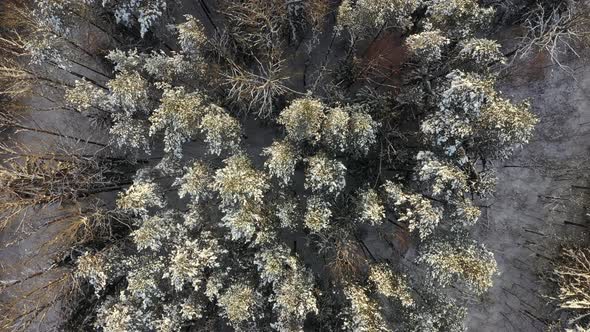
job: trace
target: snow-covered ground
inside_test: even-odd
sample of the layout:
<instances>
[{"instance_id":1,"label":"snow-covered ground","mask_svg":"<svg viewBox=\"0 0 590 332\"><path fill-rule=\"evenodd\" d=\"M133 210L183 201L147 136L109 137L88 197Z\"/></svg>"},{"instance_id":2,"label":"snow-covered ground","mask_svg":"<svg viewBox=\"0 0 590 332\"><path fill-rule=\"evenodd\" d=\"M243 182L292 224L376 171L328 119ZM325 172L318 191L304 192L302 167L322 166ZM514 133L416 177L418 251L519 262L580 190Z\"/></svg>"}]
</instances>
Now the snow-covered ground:
<instances>
[{"instance_id":1,"label":"snow-covered ground","mask_svg":"<svg viewBox=\"0 0 590 332\"><path fill-rule=\"evenodd\" d=\"M567 63L573 74L562 71L543 59L534 59L512 71L502 86L502 91L518 100L530 98L534 111L540 119L534 139L508 161L497 165L498 173L498 183L495 198L489 200L478 230L480 239L495 253L500 272L491 291L480 299L473 299L468 322L469 331L546 331L552 320L560 319L560 315L551 304L551 285L546 281L551 268L550 261L558 252L561 244L588 240L589 221L581 205L590 201L590 188L586 188L590 174L590 64L587 56Z\"/></svg>"}]
</instances>

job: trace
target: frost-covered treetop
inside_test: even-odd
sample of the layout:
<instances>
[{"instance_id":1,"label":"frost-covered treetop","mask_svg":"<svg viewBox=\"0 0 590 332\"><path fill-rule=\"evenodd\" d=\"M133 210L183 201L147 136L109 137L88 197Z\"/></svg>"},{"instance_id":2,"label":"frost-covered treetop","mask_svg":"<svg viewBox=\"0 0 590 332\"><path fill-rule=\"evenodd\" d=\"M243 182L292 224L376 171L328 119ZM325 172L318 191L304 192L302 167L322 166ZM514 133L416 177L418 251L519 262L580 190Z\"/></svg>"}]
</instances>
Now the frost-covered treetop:
<instances>
[{"instance_id":1,"label":"frost-covered treetop","mask_svg":"<svg viewBox=\"0 0 590 332\"><path fill-rule=\"evenodd\" d=\"M372 30L376 30L382 27L392 26L397 28L406 29L411 27L413 23L411 17L412 13L418 9L423 2L422 0L359 0L355 2L348 0L344 0L338 10L338 29L342 30L346 28L357 35L362 36L368 33Z\"/></svg>"},{"instance_id":2,"label":"frost-covered treetop","mask_svg":"<svg viewBox=\"0 0 590 332\"><path fill-rule=\"evenodd\" d=\"M119 196L117 200L117 205L120 209L132 212L132 213L140 215L147 215L148 209L157 207L161 208L164 207L165 203L163 199L158 185L150 179L139 177L125 192L119 193Z\"/></svg>"},{"instance_id":3,"label":"frost-covered treetop","mask_svg":"<svg viewBox=\"0 0 590 332\"><path fill-rule=\"evenodd\" d=\"M214 177L214 181L210 186L218 192L222 200L223 206L233 206L237 204L242 204L246 202L262 203L264 195L269 188L266 176L263 172L255 169L247 156L243 154L239 154L226 159L224 162L226 166L216 171Z\"/></svg>"},{"instance_id":4,"label":"frost-covered treetop","mask_svg":"<svg viewBox=\"0 0 590 332\"><path fill-rule=\"evenodd\" d=\"M141 37L143 38L147 32L154 27L162 15L164 15L167 9L167 0L61 0L57 1L53 0L34 0L37 7L43 16L57 27L65 29L64 25L71 22L65 22L68 15L79 14L80 10L96 5L101 6L112 11L117 22L128 26L139 25Z\"/></svg>"},{"instance_id":5,"label":"frost-covered treetop","mask_svg":"<svg viewBox=\"0 0 590 332\"><path fill-rule=\"evenodd\" d=\"M289 107L282 111L278 119L279 124L283 125L286 129L288 138L296 142L306 141L315 142L319 141L321 137L321 127L325 117L324 111L325 107L323 103L318 100L307 98L294 100Z\"/></svg>"},{"instance_id":6,"label":"frost-covered treetop","mask_svg":"<svg viewBox=\"0 0 590 332\"><path fill-rule=\"evenodd\" d=\"M335 160L331 160L324 154L319 154L308 158L308 169L306 175L305 188L317 193L322 192L326 194L331 194L338 195L344 188L346 184L346 167L340 162Z\"/></svg>"},{"instance_id":7,"label":"frost-covered treetop","mask_svg":"<svg viewBox=\"0 0 590 332\"><path fill-rule=\"evenodd\" d=\"M178 40L182 49L184 53L190 54L194 56L200 54L202 46L207 42L207 38L203 27L200 22L191 15L185 15L186 22L177 25L176 27L178 31Z\"/></svg>"},{"instance_id":8,"label":"frost-covered treetop","mask_svg":"<svg viewBox=\"0 0 590 332\"><path fill-rule=\"evenodd\" d=\"M159 107L154 111L149 118L151 125L149 131L150 135L154 135L161 130L165 130L164 136L165 152L171 153L180 159L182 156L182 144L197 133L198 122L205 112L208 106L202 95L198 92L187 93L183 87L173 87L164 83L157 85L163 92Z\"/></svg>"},{"instance_id":9,"label":"frost-covered treetop","mask_svg":"<svg viewBox=\"0 0 590 332\"><path fill-rule=\"evenodd\" d=\"M275 141L271 146L264 149L262 154L269 157L268 158L265 165L268 170L270 175L279 179L283 185L288 185L290 182L295 172L295 168L301 157L297 148L287 141Z\"/></svg>"}]
</instances>

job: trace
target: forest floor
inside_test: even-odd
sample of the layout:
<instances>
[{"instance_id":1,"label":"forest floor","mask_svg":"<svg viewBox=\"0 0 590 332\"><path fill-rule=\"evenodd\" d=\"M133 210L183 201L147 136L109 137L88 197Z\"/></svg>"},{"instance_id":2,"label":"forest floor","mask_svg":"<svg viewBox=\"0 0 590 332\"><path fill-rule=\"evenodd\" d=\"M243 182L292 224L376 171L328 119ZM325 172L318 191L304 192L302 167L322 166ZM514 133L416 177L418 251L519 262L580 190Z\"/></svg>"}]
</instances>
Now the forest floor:
<instances>
[{"instance_id":1,"label":"forest floor","mask_svg":"<svg viewBox=\"0 0 590 332\"><path fill-rule=\"evenodd\" d=\"M548 279L551 268L551 262L558 253L561 245L587 241L590 224L585 206L590 202L588 183L590 172L590 64L587 56L567 62L571 72L564 71L542 58L533 59L514 67L502 84L501 90L516 100L530 99L534 113L539 117L534 138L509 160L497 165L498 183L495 197L487 202L478 231L481 241L494 252L500 271L493 288L481 299L472 299L468 321L469 331L545 331L560 317L550 299L552 286Z\"/></svg>"}]
</instances>

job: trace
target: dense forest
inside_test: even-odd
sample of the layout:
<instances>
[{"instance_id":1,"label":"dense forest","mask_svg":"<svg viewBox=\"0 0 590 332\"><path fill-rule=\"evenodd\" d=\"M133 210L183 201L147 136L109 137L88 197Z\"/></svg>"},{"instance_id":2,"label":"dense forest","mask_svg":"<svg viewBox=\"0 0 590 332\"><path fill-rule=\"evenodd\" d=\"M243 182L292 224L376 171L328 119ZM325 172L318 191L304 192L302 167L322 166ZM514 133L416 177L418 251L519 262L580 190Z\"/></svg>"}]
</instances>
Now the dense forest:
<instances>
[{"instance_id":1,"label":"dense forest","mask_svg":"<svg viewBox=\"0 0 590 332\"><path fill-rule=\"evenodd\" d=\"M43 250L33 255L53 263L39 270L31 260L3 261L1 267L23 264L29 273L19 280L0 276L0 329L8 331L418 331L465 331L471 299L485 298L500 274L499 264L476 230L490 198L496 197L497 168L530 142L540 121L528 98L517 99L499 86L521 66L542 56L553 68L574 80L568 58L583 60L590 37L590 2L586 0L135 0L7 0L0 2L0 227L3 247L21 247L41 229ZM556 330L587 331L590 327L590 250L584 241L565 242L545 273L552 288L546 300L564 315L551 326ZM31 217L52 211L60 214L39 224ZM60 128L85 128L74 133L46 125L67 118ZM15 291L34 278L42 281L38 287ZM586 202L582 197L573 203L585 210ZM575 223L587 227L586 219Z\"/></svg>"}]
</instances>

